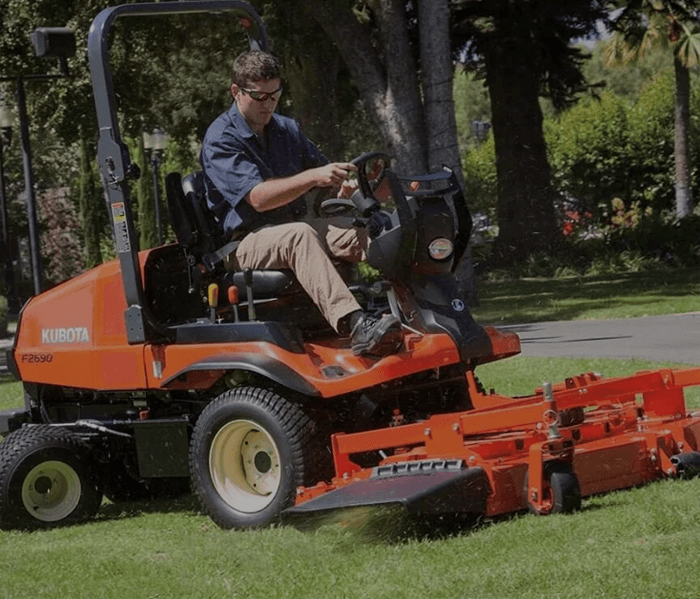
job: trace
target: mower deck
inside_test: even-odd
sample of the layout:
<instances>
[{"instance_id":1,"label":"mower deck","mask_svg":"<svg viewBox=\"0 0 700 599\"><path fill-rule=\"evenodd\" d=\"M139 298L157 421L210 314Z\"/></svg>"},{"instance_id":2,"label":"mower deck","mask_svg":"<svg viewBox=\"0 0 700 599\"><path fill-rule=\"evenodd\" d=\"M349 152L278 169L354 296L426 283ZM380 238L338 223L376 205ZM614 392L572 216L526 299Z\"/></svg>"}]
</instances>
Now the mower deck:
<instances>
[{"instance_id":1,"label":"mower deck","mask_svg":"<svg viewBox=\"0 0 700 599\"><path fill-rule=\"evenodd\" d=\"M700 472L700 412L687 413L682 388L700 385L700 368L643 372L625 378L603 379L592 373L573 377L556 386L546 385L530 396L513 398L482 392L471 370L467 375L474 410L433 416L422 422L352 434L334 434L332 441L335 476L331 483L298 489L296 504L289 512L304 513L357 505L401 503L411 510L414 505L430 505L430 499L450 497L450 512L477 512L490 516L526 509L539 513L557 512L551 480L555 464L564 464L573 474L572 493L586 496L642 484L665 477L691 476ZM377 468L362 468L353 461L353 454L376 452L383 456Z\"/></svg>"}]
</instances>

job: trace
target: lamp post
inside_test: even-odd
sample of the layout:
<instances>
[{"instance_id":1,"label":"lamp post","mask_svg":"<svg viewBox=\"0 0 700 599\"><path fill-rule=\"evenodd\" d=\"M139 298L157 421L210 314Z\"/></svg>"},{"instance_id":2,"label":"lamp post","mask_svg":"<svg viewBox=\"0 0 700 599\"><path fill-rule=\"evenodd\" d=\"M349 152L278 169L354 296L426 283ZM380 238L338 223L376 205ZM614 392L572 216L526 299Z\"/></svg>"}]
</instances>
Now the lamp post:
<instances>
[{"instance_id":1,"label":"lamp post","mask_svg":"<svg viewBox=\"0 0 700 599\"><path fill-rule=\"evenodd\" d=\"M41 257L33 173L28 119L24 84L26 80L48 80L69 77L67 58L75 54L76 46L75 37L70 30L63 28L44 28L35 29L30 36L37 57L59 58L61 71L57 74L36 74L5 76L0 77L0 82L11 81L16 82L16 92L25 185L25 190L30 252L34 290L35 296L43 291L43 271Z\"/></svg>"},{"instance_id":2,"label":"lamp post","mask_svg":"<svg viewBox=\"0 0 700 599\"><path fill-rule=\"evenodd\" d=\"M151 133L143 132L144 149L150 151L153 177L153 183L155 210L155 216L157 231L157 244L162 246L163 238L159 181L159 171L162 163L162 159L167 142L167 134L161 129L156 129Z\"/></svg>"},{"instance_id":3,"label":"lamp post","mask_svg":"<svg viewBox=\"0 0 700 599\"><path fill-rule=\"evenodd\" d=\"M0 251L4 265L4 275L8 306L8 311L13 314L19 312L19 302L15 290L12 258L10 254L9 227L4 169L4 160L3 153L4 147L9 147L11 141L13 116L9 107L5 103L0 95Z\"/></svg>"}]
</instances>

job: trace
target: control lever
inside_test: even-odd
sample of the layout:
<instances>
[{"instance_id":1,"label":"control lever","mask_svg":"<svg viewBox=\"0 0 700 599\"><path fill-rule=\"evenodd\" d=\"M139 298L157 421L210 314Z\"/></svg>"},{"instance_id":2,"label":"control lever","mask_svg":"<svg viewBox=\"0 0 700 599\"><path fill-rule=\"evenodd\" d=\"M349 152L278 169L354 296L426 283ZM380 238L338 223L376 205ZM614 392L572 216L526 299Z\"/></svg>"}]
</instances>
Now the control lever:
<instances>
[{"instance_id":1,"label":"control lever","mask_svg":"<svg viewBox=\"0 0 700 599\"><path fill-rule=\"evenodd\" d=\"M253 321L257 319L254 304L253 292L252 288L253 282L253 270L247 267L244 271L244 280L246 287L246 292L248 303L248 312L249 320Z\"/></svg>"}]
</instances>

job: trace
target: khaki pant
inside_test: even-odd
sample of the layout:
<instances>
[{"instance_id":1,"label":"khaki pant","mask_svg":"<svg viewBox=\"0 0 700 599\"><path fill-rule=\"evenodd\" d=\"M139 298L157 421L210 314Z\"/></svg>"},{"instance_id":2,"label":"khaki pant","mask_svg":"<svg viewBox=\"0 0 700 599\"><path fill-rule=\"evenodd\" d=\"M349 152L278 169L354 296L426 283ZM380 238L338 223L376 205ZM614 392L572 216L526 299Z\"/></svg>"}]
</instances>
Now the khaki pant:
<instances>
[{"instance_id":1,"label":"khaki pant","mask_svg":"<svg viewBox=\"0 0 700 599\"><path fill-rule=\"evenodd\" d=\"M240 269L291 269L301 285L320 309L324 316L337 332L339 319L361 308L330 260L329 256L352 262L358 262L365 259L368 237L366 229L352 226L352 218L332 218L328 219L314 219L309 222L295 222L286 224L266 226L247 234L241 241L235 253L235 261Z\"/></svg>"}]
</instances>

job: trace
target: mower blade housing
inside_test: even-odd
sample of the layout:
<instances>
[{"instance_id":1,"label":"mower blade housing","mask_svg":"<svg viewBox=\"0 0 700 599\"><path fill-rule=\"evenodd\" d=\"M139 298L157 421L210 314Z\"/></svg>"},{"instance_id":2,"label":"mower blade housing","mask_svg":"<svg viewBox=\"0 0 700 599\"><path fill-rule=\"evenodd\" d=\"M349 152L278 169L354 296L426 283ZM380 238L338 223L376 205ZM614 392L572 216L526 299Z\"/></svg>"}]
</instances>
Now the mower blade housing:
<instances>
[{"instance_id":1,"label":"mower blade housing","mask_svg":"<svg viewBox=\"0 0 700 599\"><path fill-rule=\"evenodd\" d=\"M374 468L370 477L362 481L342 487L295 506L286 510L285 514L303 514L352 507L400 504L410 513L435 514L465 512L482 513L485 509L489 489L487 476L482 468L465 468L462 460L428 460L387 465Z\"/></svg>"}]
</instances>

